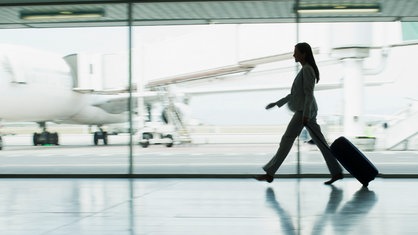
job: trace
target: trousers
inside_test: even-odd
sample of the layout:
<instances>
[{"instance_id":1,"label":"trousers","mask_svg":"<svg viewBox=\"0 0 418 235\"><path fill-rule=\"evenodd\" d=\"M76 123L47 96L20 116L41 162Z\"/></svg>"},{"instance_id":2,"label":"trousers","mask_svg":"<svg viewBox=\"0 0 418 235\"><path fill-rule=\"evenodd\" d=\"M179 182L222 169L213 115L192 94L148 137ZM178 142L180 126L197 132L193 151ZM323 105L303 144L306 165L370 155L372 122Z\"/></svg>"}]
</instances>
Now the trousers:
<instances>
[{"instance_id":1,"label":"trousers","mask_svg":"<svg viewBox=\"0 0 418 235\"><path fill-rule=\"evenodd\" d=\"M304 126L303 123L303 116L302 111L296 111L288 125L286 130L281 139L279 147L276 153L273 157L263 168L265 172L269 175L273 176L279 168L287 156L291 149L295 140L302 130ZM334 156L331 152L327 143L316 120L316 115L310 119L307 125L310 127L308 131L314 142L317 146L321 152L323 156L331 175L336 175L342 173L342 168Z\"/></svg>"}]
</instances>

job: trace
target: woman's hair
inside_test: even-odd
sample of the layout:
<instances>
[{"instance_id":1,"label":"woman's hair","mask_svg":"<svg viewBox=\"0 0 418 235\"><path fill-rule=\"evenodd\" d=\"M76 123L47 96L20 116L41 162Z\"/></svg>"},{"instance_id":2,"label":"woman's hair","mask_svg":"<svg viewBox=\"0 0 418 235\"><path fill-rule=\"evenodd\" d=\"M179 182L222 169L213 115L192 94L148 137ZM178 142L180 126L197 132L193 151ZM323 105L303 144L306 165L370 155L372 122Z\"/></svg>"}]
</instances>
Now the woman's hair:
<instances>
[{"instance_id":1,"label":"woman's hair","mask_svg":"<svg viewBox=\"0 0 418 235\"><path fill-rule=\"evenodd\" d=\"M305 61L310 65L311 65L314 70L316 76L317 82L318 83L320 78L319 77L319 70L316 64L311 47L308 43L304 42L296 44L297 49L302 53L305 54Z\"/></svg>"}]
</instances>

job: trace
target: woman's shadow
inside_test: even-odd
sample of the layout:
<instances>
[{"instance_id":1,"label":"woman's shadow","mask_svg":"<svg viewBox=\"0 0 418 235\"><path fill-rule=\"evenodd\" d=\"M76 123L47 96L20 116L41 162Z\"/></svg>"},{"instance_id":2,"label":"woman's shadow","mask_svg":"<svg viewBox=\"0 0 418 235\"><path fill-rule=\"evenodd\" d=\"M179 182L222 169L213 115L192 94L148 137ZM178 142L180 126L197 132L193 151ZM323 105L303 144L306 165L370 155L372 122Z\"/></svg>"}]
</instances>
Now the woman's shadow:
<instances>
[{"instance_id":1,"label":"woman's shadow","mask_svg":"<svg viewBox=\"0 0 418 235\"><path fill-rule=\"evenodd\" d=\"M353 194L352 198L342 206L340 206L343 198L343 191L332 185L328 201L324 211L314 222L311 234L314 235L318 235L323 234L327 223L330 223L336 234L346 234L352 231L353 226L357 225L360 220L371 210L377 201L377 198L374 192L365 187L361 188ZM296 235L298 230L303 228L295 228L292 220L292 216L282 207L276 197L273 189L269 187L266 191L266 200L269 205L277 214L281 222L283 232L288 235Z\"/></svg>"}]
</instances>

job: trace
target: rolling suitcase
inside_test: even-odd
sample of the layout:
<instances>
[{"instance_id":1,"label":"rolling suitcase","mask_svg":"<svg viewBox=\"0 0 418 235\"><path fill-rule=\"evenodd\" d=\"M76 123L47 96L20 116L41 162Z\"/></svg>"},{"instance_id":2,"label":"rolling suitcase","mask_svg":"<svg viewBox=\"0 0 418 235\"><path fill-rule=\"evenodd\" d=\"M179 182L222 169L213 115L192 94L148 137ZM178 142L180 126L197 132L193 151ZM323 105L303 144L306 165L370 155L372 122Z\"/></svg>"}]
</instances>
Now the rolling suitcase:
<instances>
[{"instance_id":1,"label":"rolling suitcase","mask_svg":"<svg viewBox=\"0 0 418 235\"><path fill-rule=\"evenodd\" d=\"M374 180L378 173L377 168L368 160L364 154L347 139L345 137L341 136L334 141L330 146L330 150L332 153L346 170L360 182L365 187L367 187L370 181ZM305 126L309 129L311 127Z\"/></svg>"},{"instance_id":2,"label":"rolling suitcase","mask_svg":"<svg viewBox=\"0 0 418 235\"><path fill-rule=\"evenodd\" d=\"M339 137L332 143L330 147L331 151L344 168L360 182L366 187L367 187L370 181L374 180L378 173L377 168L368 160L364 154L347 139L344 137Z\"/></svg>"}]
</instances>

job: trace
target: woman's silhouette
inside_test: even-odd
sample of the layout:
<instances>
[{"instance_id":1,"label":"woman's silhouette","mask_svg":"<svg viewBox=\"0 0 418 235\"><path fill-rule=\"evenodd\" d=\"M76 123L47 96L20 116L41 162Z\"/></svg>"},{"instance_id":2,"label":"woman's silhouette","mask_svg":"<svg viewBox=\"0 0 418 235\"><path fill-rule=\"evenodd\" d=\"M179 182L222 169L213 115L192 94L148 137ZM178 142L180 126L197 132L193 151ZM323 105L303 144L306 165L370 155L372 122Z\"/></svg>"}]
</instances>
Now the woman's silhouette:
<instances>
[{"instance_id":1,"label":"woman's silhouette","mask_svg":"<svg viewBox=\"0 0 418 235\"><path fill-rule=\"evenodd\" d=\"M314 58L311 47L308 43L298 43L294 49L294 55L295 61L301 64L302 68L294 79L290 94L276 102L271 103L266 106L266 109L270 109L276 106L280 107L287 103L289 108L294 114L282 138L277 152L274 156L263 168L266 174L258 176L255 179L262 181L272 182L275 174L287 156L295 140L300 133L305 125L309 126L308 130L314 142L318 147L323 155L329 170L332 176L330 180L325 182L325 184L331 184L336 181L343 178L342 169L337 161L330 151L316 119L318 109L314 94L314 86L319 80L319 71Z\"/></svg>"}]
</instances>

